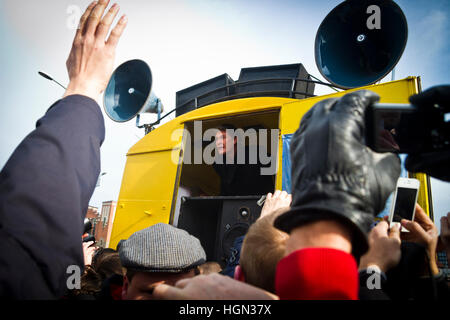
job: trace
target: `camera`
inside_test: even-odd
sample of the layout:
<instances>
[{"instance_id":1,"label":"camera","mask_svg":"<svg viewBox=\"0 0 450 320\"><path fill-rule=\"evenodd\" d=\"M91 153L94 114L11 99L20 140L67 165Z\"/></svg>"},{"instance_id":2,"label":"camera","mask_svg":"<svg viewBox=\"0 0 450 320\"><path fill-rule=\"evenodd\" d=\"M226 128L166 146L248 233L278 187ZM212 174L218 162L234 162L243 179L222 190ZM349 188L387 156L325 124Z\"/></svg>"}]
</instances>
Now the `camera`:
<instances>
[{"instance_id":1,"label":"camera","mask_svg":"<svg viewBox=\"0 0 450 320\"><path fill-rule=\"evenodd\" d=\"M90 220L86 218L85 217L83 229L83 234L89 233L90 232L92 228L92 224Z\"/></svg>"},{"instance_id":2,"label":"camera","mask_svg":"<svg viewBox=\"0 0 450 320\"><path fill-rule=\"evenodd\" d=\"M87 242L94 241L95 244L95 236L88 233L92 230L92 224L90 220L86 218L84 221L83 231L83 235L85 234L89 234L81 240L83 241L81 242Z\"/></svg>"},{"instance_id":3,"label":"camera","mask_svg":"<svg viewBox=\"0 0 450 320\"><path fill-rule=\"evenodd\" d=\"M437 152L450 150L450 124L443 106L436 104L423 107L407 104L385 104L379 103L370 105L366 113L366 145L376 152L389 152L415 154L420 153Z\"/></svg>"}]
</instances>

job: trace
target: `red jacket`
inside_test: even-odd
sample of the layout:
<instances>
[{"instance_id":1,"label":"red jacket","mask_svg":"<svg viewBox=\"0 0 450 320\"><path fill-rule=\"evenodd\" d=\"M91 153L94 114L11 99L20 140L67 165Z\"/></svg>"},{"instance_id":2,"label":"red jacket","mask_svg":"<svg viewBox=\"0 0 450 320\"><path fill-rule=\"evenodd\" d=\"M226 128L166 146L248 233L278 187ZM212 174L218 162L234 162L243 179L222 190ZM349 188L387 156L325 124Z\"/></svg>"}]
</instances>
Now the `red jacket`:
<instances>
[{"instance_id":1,"label":"red jacket","mask_svg":"<svg viewBox=\"0 0 450 320\"><path fill-rule=\"evenodd\" d=\"M359 286L357 264L353 256L345 252L339 250L327 248L309 248L298 250L285 257L278 263L277 267L275 284L276 288L276 293L282 300L354 300L358 299L358 288Z\"/></svg>"}]
</instances>

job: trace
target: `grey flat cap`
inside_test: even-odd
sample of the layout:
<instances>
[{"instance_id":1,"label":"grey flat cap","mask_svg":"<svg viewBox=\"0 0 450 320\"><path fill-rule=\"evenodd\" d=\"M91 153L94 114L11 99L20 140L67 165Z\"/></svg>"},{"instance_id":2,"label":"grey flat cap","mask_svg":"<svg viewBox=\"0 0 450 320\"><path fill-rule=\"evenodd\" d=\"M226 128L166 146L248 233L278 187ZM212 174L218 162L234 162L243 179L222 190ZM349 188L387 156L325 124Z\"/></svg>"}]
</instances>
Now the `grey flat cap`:
<instances>
[{"instance_id":1,"label":"grey flat cap","mask_svg":"<svg viewBox=\"0 0 450 320\"><path fill-rule=\"evenodd\" d=\"M186 271L205 262L206 258L205 252L197 238L191 235L184 230L176 228L167 224L159 223L152 226L136 232L130 236L127 240L121 240L118 245L119 256L123 267L137 271L150 272L171 272L176 273Z\"/></svg>"}]
</instances>

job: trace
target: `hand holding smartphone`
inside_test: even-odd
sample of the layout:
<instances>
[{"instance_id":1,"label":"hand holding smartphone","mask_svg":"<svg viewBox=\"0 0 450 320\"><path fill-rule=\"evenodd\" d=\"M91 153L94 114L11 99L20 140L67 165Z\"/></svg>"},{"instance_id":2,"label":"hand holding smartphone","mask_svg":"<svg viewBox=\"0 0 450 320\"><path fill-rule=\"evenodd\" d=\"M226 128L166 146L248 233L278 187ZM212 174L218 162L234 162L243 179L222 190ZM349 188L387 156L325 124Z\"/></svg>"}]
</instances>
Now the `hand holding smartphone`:
<instances>
[{"instance_id":1,"label":"hand holding smartphone","mask_svg":"<svg viewBox=\"0 0 450 320\"><path fill-rule=\"evenodd\" d=\"M389 219L389 226L391 227L396 224L400 225L401 229L399 229L403 232L408 232L408 230L402 227L400 223L402 219L414 220L415 206L417 200L420 184L419 180L411 178L402 178L402 177L398 179L396 188L391 206L391 209Z\"/></svg>"}]
</instances>

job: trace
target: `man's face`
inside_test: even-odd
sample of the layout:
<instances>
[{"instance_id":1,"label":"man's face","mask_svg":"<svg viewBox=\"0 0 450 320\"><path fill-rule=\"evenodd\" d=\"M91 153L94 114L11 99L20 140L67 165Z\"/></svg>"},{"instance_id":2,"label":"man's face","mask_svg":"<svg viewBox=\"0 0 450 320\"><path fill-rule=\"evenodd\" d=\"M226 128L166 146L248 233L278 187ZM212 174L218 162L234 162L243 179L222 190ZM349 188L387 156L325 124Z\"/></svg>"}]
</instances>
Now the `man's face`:
<instances>
[{"instance_id":1,"label":"man's face","mask_svg":"<svg viewBox=\"0 0 450 320\"><path fill-rule=\"evenodd\" d=\"M215 139L216 149L220 155L226 154L230 152L234 152L234 147L236 139L233 135L228 135L225 130L223 131L218 131L215 136Z\"/></svg>"},{"instance_id":2,"label":"man's face","mask_svg":"<svg viewBox=\"0 0 450 320\"><path fill-rule=\"evenodd\" d=\"M122 300L153 300L152 292L154 287L159 284L164 283L170 285L175 285L176 282L182 279L194 277L195 275L195 270L191 270L185 273L160 273L142 272L138 272L133 276L130 282L125 275L122 290Z\"/></svg>"}]
</instances>

